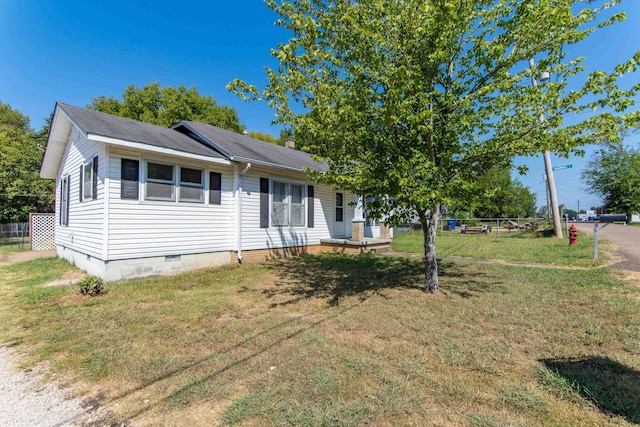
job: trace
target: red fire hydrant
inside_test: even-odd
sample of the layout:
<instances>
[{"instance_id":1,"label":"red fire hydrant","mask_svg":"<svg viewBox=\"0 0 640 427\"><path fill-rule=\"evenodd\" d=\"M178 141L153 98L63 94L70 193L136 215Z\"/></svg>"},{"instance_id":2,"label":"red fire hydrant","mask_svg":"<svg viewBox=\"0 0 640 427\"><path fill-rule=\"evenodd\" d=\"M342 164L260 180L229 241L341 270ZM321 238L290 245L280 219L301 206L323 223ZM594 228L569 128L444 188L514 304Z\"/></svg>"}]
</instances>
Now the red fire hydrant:
<instances>
[{"instance_id":1,"label":"red fire hydrant","mask_svg":"<svg viewBox=\"0 0 640 427\"><path fill-rule=\"evenodd\" d=\"M569 238L569 245L572 246L576 245L577 240L578 236L577 230L574 223L569 228L568 236Z\"/></svg>"}]
</instances>

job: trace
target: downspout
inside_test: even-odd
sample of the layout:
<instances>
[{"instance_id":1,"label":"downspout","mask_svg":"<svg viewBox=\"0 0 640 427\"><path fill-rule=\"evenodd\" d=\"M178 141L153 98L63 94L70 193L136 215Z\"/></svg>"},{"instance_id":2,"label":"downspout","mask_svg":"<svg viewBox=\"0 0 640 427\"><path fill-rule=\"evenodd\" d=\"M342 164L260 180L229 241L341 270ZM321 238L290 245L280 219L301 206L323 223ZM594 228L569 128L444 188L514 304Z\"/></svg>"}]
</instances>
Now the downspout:
<instances>
[{"instance_id":1,"label":"downspout","mask_svg":"<svg viewBox=\"0 0 640 427\"><path fill-rule=\"evenodd\" d=\"M239 171L239 166L234 166L234 180L236 184L235 194L236 204L236 245L238 262L242 264L242 195L243 189L242 176L251 168L251 164L249 161L243 170Z\"/></svg>"}]
</instances>

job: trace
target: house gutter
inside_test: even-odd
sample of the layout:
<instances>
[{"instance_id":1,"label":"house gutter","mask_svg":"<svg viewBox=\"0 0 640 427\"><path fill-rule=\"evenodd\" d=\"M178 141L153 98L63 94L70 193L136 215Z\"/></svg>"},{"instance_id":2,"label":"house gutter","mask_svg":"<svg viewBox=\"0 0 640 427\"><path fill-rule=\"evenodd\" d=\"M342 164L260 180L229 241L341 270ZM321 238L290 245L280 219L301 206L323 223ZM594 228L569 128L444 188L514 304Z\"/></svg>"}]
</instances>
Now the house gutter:
<instances>
[{"instance_id":1,"label":"house gutter","mask_svg":"<svg viewBox=\"0 0 640 427\"><path fill-rule=\"evenodd\" d=\"M248 161L244 169L240 170L239 165L235 165L234 170L234 180L236 184L235 193L236 191L236 231L236 245L238 262L242 264L242 197L243 187L242 176L251 168L252 164Z\"/></svg>"}]
</instances>

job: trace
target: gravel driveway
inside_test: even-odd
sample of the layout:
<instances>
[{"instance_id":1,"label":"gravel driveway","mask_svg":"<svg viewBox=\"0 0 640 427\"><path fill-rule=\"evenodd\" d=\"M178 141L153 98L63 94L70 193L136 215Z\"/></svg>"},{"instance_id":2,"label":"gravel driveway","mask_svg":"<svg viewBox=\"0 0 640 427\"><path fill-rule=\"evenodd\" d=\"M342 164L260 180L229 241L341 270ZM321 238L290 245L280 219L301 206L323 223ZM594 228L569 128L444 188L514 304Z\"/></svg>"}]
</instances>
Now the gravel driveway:
<instances>
[{"instance_id":1,"label":"gravel driveway","mask_svg":"<svg viewBox=\"0 0 640 427\"><path fill-rule=\"evenodd\" d=\"M17 427L24 426L66 426L81 425L91 421L93 408L89 407L78 398L70 398L67 392L58 386L55 381L45 381L43 373L36 371L25 371L17 369L15 365L18 359L17 354L7 347L0 346L0 425Z\"/></svg>"},{"instance_id":2,"label":"gravel driveway","mask_svg":"<svg viewBox=\"0 0 640 427\"><path fill-rule=\"evenodd\" d=\"M96 399L90 398L74 398L70 389L61 387L59 381L43 367L39 367L26 371L18 368L19 354L11 348L0 343L0 426L23 427L46 427L81 426L85 425L98 426L120 425L120 423L115 424L110 412L102 409ZM26 261L37 258L55 256L55 251L25 251L23 252L0 255L0 264Z\"/></svg>"},{"instance_id":3,"label":"gravel driveway","mask_svg":"<svg viewBox=\"0 0 640 427\"><path fill-rule=\"evenodd\" d=\"M640 272L640 227L628 226L621 224L612 224L598 230L599 239L605 239L615 244L616 248L612 252L613 256L619 258L619 261L609 267L614 269ZM578 230L593 235L594 231L594 223L575 223Z\"/></svg>"}]
</instances>

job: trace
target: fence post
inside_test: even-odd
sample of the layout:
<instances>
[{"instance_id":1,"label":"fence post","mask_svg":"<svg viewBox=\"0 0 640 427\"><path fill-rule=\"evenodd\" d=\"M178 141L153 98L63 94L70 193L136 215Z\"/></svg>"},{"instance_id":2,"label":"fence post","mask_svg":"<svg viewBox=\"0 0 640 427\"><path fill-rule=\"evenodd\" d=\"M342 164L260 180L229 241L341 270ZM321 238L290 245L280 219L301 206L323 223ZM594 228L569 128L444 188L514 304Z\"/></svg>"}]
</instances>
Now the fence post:
<instances>
[{"instance_id":1,"label":"fence post","mask_svg":"<svg viewBox=\"0 0 640 427\"><path fill-rule=\"evenodd\" d=\"M594 221L594 253L593 258L596 259L597 259L598 255L598 223L597 221Z\"/></svg>"},{"instance_id":2,"label":"fence post","mask_svg":"<svg viewBox=\"0 0 640 427\"><path fill-rule=\"evenodd\" d=\"M33 221L33 213L29 213L29 220L28 224L30 232L32 229L33 231L33 225L32 227ZM31 231L29 234L29 245L30 249L33 249L33 234Z\"/></svg>"}]
</instances>

